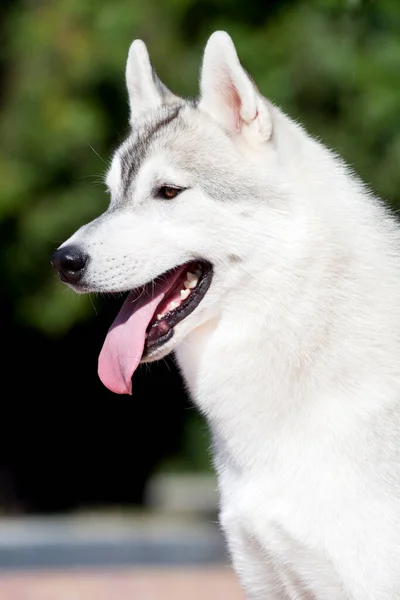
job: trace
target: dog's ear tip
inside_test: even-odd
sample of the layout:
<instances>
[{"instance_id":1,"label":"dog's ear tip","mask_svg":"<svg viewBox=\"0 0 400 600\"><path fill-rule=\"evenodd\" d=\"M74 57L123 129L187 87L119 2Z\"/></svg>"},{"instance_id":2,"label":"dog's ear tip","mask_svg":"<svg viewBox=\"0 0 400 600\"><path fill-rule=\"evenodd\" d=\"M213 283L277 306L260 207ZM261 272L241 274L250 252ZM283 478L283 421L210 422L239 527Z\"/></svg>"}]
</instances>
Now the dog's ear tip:
<instances>
[{"instance_id":1,"label":"dog's ear tip","mask_svg":"<svg viewBox=\"0 0 400 600\"><path fill-rule=\"evenodd\" d=\"M131 44L129 50L125 70L125 77L129 98L129 102L132 122L132 115L137 115L146 110L158 108L163 104L174 102L178 100L159 79L152 65L148 50L144 41L140 39L135 39Z\"/></svg>"},{"instance_id":2,"label":"dog's ear tip","mask_svg":"<svg viewBox=\"0 0 400 600\"><path fill-rule=\"evenodd\" d=\"M143 55L143 54L148 55L148 53L147 48L145 42L141 39L136 39L134 40L133 40L129 48L129 52L128 53L130 57L131 57L138 54Z\"/></svg>"},{"instance_id":3,"label":"dog's ear tip","mask_svg":"<svg viewBox=\"0 0 400 600\"><path fill-rule=\"evenodd\" d=\"M131 81L133 77L137 77L137 73L147 74L152 70L149 53L143 40L139 39L135 39L130 45L126 65L126 79Z\"/></svg>"},{"instance_id":4,"label":"dog's ear tip","mask_svg":"<svg viewBox=\"0 0 400 600\"><path fill-rule=\"evenodd\" d=\"M209 38L206 47L215 49L217 52L222 50L223 51L227 49L235 50L234 42L231 37L226 31L222 30L218 30L211 34Z\"/></svg>"},{"instance_id":5,"label":"dog's ear tip","mask_svg":"<svg viewBox=\"0 0 400 600\"><path fill-rule=\"evenodd\" d=\"M224 30L216 30L210 35L209 40L210 41L221 43L225 43L227 42L232 43L232 39L228 32Z\"/></svg>"}]
</instances>

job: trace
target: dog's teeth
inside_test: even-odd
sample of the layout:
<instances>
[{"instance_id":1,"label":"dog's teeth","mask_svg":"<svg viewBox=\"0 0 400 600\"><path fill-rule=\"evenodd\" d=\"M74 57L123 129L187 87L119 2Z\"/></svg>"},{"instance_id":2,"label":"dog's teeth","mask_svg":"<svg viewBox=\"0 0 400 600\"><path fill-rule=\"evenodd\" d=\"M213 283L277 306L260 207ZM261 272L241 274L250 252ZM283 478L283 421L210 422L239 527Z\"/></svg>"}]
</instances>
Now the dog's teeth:
<instances>
[{"instance_id":1,"label":"dog's teeth","mask_svg":"<svg viewBox=\"0 0 400 600\"><path fill-rule=\"evenodd\" d=\"M183 300L187 299L190 294L190 289L180 290L180 298Z\"/></svg>"},{"instance_id":2,"label":"dog's teeth","mask_svg":"<svg viewBox=\"0 0 400 600\"><path fill-rule=\"evenodd\" d=\"M157 320L161 320L163 317L163 315L161 314L157 314Z\"/></svg>"},{"instance_id":3,"label":"dog's teeth","mask_svg":"<svg viewBox=\"0 0 400 600\"><path fill-rule=\"evenodd\" d=\"M180 305L180 303L176 301L174 301L170 303L169 307L168 307L170 311L171 311L179 307Z\"/></svg>"},{"instance_id":4,"label":"dog's teeth","mask_svg":"<svg viewBox=\"0 0 400 600\"><path fill-rule=\"evenodd\" d=\"M188 271L187 274L187 279L184 283L184 287L187 288L192 289L197 286L198 280L198 276Z\"/></svg>"},{"instance_id":5,"label":"dog's teeth","mask_svg":"<svg viewBox=\"0 0 400 600\"><path fill-rule=\"evenodd\" d=\"M190 281L186 280L184 283L184 287L187 289L192 289L196 287L198 280L196 279L197 280Z\"/></svg>"}]
</instances>

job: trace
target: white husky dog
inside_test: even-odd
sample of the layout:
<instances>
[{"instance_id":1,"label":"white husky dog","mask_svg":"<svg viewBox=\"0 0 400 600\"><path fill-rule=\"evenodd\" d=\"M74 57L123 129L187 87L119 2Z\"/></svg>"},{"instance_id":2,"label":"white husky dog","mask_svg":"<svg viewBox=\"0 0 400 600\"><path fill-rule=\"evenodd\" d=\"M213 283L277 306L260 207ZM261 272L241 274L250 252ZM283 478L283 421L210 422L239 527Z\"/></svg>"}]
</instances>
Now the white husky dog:
<instances>
[{"instance_id":1,"label":"white husky dog","mask_svg":"<svg viewBox=\"0 0 400 600\"><path fill-rule=\"evenodd\" d=\"M400 229L386 208L370 193L341 160L263 97L240 63L231 39L224 31L212 34L204 51L199 100L187 102L172 94L156 77L143 41L133 41L125 70L130 104L130 133L113 158L106 180L112 200L107 212L81 228L54 253L52 260L62 279L80 293L130 291L123 307L110 329L99 358L99 376L107 387L117 393L131 393L131 376L140 362L158 360L173 350L192 397L208 420L212 434L221 501L220 518L236 570L250 600L398 600L400 591Z\"/></svg>"}]
</instances>

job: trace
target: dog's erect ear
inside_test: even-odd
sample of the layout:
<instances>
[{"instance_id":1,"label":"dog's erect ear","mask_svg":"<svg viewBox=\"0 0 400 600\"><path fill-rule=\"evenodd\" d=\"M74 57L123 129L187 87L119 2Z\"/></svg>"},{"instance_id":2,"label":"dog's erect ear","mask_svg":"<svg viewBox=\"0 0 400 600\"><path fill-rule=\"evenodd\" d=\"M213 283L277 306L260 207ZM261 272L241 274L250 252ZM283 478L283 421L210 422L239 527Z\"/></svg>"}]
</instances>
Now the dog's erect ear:
<instances>
[{"instance_id":1,"label":"dog's erect ear","mask_svg":"<svg viewBox=\"0 0 400 600\"><path fill-rule=\"evenodd\" d=\"M152 67L146 46L142 40L135 40L130 47L126 67L126 83L129 97L130 113L130 119L131 123L141 112L154 109L162 105L179 101L180 99L173 94L169 90L160 80Z\"/></svg>"},{"instance_id":2,"label":"dog's erect ear","mask_svg":"<svg viewBox=\"0 0 400 600\"><path fill-rule=\"evenodd\" d=\"M261 95L253 82L240 63L234 44L230 36L225 31L217 31L211 35L205 48L201 73L200 87L201 95L199 108L207 112L230 133L245 133L246 129L257 135L264 142L270 138L272 131L272 117L266 101Z\"/></svg>"}]
</instances>

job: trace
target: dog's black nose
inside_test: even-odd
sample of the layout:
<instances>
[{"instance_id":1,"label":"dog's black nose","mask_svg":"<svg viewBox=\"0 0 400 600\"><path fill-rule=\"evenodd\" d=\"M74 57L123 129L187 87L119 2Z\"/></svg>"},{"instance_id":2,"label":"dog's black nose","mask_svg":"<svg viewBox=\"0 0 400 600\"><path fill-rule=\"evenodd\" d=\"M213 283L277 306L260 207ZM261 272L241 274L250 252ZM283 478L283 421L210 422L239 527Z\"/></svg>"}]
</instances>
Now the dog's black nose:
<instances>
[{"instance_id":1,"label":"dog's black nose","mask_svg":"<svg viewBox=\"0 0 400 600\"><path fill-rule=\"evenodd\" d=\"M89 257L78 246L67 246L59 249L54 252L50 261L53 267L57 269L62 280L69 283L77 283L81 278L87 265Z\"/></svg>"}]
</instances>

